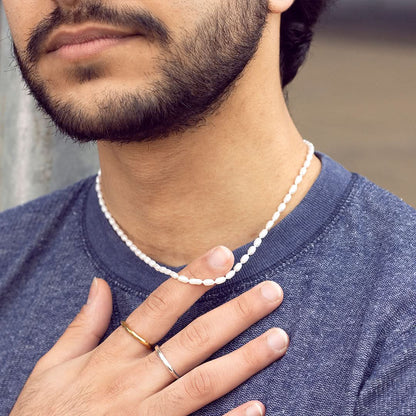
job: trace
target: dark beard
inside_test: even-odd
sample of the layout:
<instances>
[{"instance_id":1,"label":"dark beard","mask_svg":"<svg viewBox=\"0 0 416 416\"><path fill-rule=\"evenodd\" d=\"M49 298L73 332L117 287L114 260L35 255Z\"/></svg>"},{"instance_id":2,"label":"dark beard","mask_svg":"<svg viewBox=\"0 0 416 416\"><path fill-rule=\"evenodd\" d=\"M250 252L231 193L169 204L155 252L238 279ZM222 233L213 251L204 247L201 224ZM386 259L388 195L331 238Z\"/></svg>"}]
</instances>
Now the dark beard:
<instances>
[{"instance_id":1,"label":"dark beard","mask_svg":"<svg viewBox=\"0 0 416 416\"><path fill-rule=\"evenodd\" d=\"M36 74L34 70L37 57L36 45L49 34L52 29L70 21L77 23L91 20L126 25L128 18L132 22L139 17L139 12L130 10L118 12L95 3L83 4L69 16L57 10L52 15L29 41L28 50L23 59L14 46L15 56L25 80L40 109L49 115L60 131L80 142L103 140L124 143L155 140L198 126L210 115L217 111L256 52L265 26L268 12L267 1L238 0L224 0L214 13L206 17L193 33L186 33L185 40L178 44L169 41L169 34L163 24L148 14L140 13L140 23L146 34L163 47L163 58L159 58L158 68L162 76L160 80L154 82L150 89L119 93L109 90L108 96L103 96L96 102L97 114L89 115L79 106L58 99L48 92L48 87ZM80 84L101 77L102 69L96 65L78 66L71 74Z\"/></svg>"}]
</instances>

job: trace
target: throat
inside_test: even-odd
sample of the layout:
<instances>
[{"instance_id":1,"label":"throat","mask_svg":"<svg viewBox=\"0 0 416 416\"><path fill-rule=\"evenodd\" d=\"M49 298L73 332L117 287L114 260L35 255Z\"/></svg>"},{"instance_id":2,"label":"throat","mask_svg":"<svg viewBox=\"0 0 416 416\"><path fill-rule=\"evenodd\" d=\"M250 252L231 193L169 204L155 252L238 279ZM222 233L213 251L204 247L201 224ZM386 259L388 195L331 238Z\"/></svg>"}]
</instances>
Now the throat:
<instances>
[{"instance_id":1,"label":"throat","mask_svg":"<svg viewBox=\"0 0 416 416\"><path fill-rule=\"evenodd\" d=\"M264 197L268 193L259 192L239 194L238 204L226 194L217 193L210 204L206 199L200 198L205 203L187 200L185 195L168 216L164 210L159 218L157 210L152 210L141 216L141 221L131 222L132 215L127 211L120 211L113 216L107 204L107 199L101 185L101 173L97 176L96 189L101 208L108 221L123 242L142 260L159 271L168 272L159 263L173 267L183 266L217 245L223 245L232 250L252 242L248 252L240 259L236 259L234 273L238 272L256 251L270 230L299 203L319 173L320 165L313 153L314 149L312 144L306 142L303 160L293 177L292 181L287 180L286 187L290 191L285 194L280 191L280 198L270 193L270 197ZM188 211L181 212L181 206L193 206L192 214Z\"/></svg>"}]
</instances>

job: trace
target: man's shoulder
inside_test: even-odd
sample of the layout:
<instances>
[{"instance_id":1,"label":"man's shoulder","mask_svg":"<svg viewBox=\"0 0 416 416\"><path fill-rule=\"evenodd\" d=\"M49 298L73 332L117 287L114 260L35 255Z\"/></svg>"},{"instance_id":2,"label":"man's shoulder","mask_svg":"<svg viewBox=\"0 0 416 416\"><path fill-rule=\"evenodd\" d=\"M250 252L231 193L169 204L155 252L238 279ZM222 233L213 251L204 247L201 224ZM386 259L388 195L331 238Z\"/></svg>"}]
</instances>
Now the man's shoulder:
<instances>
[{"instance_id":1,"label":"man's shoulder","mask_svg":"<svg viewBox=\"0 0 416 416\"><path fill-rule=\"evenodd\" d=\"M59 219L63 212L68 212L68 208L73 206L79 198L93 182L93 177L89 177L78 182L64 189L59 190L26 203L7 210L0 214L0 234L2 242L8 245L19 236L30 238L30 235L41 229L52 226Z\"/></svg>"},{"instance_id":2,"label":"man's shoulder","mask_svg":"<svg viewBox=\"0 0 416 416\"><path fill-rule=\"evenodd\" d=\"M381 188L366 178L356 174L356 182L354 188L350 195L349 205L350 205L351 218L354 222L357 229L362 231L363 235L367 232L371 231L375 233L379 236L384 235L391 241L398 239L414 240L416 235L416 210L401 199L388 191ZM413 249L415 244L413 240Z\"/></svg>"}]
</instances>

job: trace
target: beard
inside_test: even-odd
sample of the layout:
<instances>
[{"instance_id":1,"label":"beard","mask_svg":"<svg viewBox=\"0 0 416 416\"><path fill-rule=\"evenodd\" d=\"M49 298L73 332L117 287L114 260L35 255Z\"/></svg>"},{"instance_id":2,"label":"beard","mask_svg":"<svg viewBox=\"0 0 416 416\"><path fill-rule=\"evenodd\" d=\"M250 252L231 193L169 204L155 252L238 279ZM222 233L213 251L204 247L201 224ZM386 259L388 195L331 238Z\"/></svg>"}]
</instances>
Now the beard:
<instances>
[{"instance_id":1,"label":"beard","mask_svg":"<svg viewBox=\"0 0 416 416\"><path fill-rule=\"evenodd\" d=\"M160 139L202 125L207 117L216 112L229 95L233 87L256 52L265 26L268 12L267 1L237 0L224 0L191 31L185 32L180 41L173 42L167 29L162 22L145 11L128 9L122 11L104 6L98 2L80 2L76 9L69 11L58 8L31 33L26 51L21 55L14 44L13 50L24 80L37 103L39 109L48 115L61 132L79 142L86 142L102 140L121 143L140 142ZM57 97L35 70L41 54L41 46L51 32L63 24L93 22L91 21L138 28L152 41L158 43L162 52L157 59L156 71L159 76L147 87L126 92L108 89L96 97L94 114L85 110L80 100L76 103ZM105 69L93 64L77 66L71 73L72 78L80 84L87 83L103 76Z\"/></svg>"}]
</instances>

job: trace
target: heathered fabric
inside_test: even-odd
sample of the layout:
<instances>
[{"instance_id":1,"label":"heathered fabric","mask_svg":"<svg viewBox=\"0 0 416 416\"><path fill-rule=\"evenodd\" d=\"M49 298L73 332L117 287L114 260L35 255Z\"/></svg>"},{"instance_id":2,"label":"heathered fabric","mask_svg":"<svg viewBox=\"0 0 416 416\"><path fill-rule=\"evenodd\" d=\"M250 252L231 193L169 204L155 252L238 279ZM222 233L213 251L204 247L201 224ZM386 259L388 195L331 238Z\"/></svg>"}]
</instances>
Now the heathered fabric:
<instances>
[{"instance_id":1,"label":"heathered fabric","mask_svg":"<svg viewBox=\"0 0 416 416\"><path fill-rule=\"evenodd\" d=\"M321 174L303 201L282 222L272 229L257 252L234 279L209 291L177 323L166 338L170 337L198 316L267 279L277 281L285 292L284 302L279 308L213 355L212 359L235 349L274 326L283 327L292 341L286 355L225 396L195 413L201 416L218 416L251 399L258 399L266 405L268 415L395 415L416 415L416 330L415 326L416 270L416 212L395 197L360 176L350 173L326 156L319 154L323 165ZM88 178L67 189L0 214L0 415L7 415L37 360L48 351L85 302L92 278L96 275L107 280L113 291L114 310L109 331L113 331L165 278L137 259L115 234L100 211L94 189L94 178ZM234 251L237 260L247 250L248 245ZM176 357L169 357L173 364Z\"/></svg>"}]
</instances>

